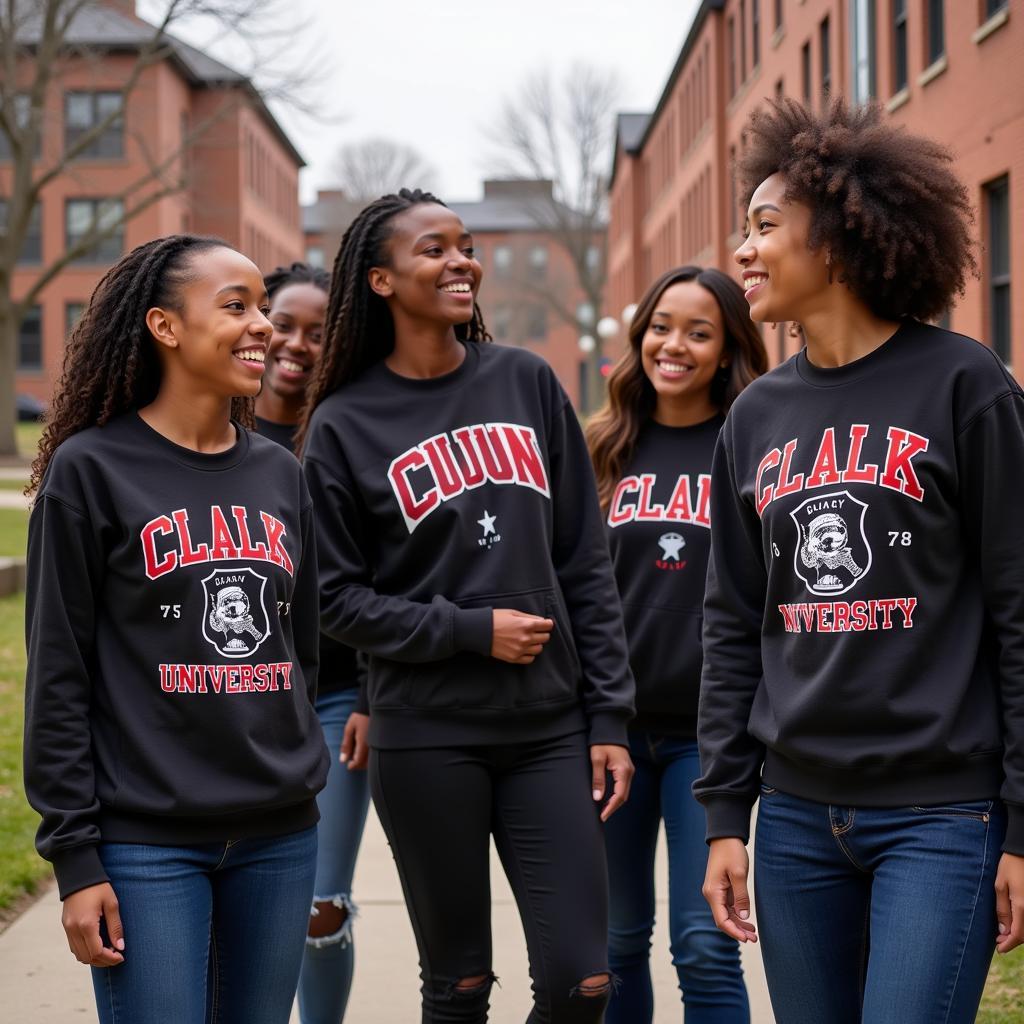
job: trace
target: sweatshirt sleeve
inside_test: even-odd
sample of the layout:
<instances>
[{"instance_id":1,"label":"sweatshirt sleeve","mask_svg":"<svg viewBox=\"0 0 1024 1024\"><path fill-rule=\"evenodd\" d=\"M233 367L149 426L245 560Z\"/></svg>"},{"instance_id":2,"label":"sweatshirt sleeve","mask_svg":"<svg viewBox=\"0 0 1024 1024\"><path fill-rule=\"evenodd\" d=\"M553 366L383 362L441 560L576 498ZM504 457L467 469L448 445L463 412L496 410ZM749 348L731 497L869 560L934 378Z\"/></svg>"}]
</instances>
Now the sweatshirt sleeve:
<instances>
[{"instance_id":1,"label":"sweatshirt sleeve","mask_svg":"<svg viewBox=\"0 0 1024 1024\"><path fill-rule=\"evenodd\" d=\"M958 433L957 452L964 539L972 545L979 565L986 608L995 633L998 656L998 673L1004 733L1004 780L1001 795L1008 812L1008 825L1003 850L1024 857L1024 553L1021 546L1019 511L1024 507L1024 397L1016 391L1001 396L973 419Z\"/></svg>"},{"instance_id":2,"label":"sweatshirt sleeve","mask_svg":"<svg viewBox=\"0 0 1024 1024\"><path fill-rule=\"evenodd\" d=\"M693 787L694 796L705 806L708 840L727 837L749 838L750 811L757 796L764 746L750 735L747 728L755 693L762 678L761 634L767 587L759 518L739 492L727 438L728 420L716 446L712 471L712 519L711 548L704 608L703 637L703 665L698 716L698 737L702 774Z\"/></svg>"},{"instance_id":3,"label":"sweatshirt sleeve","mask_svg":"<svg viewBox=\"0 0 1024 1024\"><path fill-rule=\"evenodd\" d=\"M330 470L320 459L306 456L304 468L315 511L318 555L320 567L320 627L328 635L359 650L396 661L414 663L445 659L462 650L490 655L494 614L490 608L462 609L438 594L428 603L377 593L372 586L372 568L366 554L372 547L367 514L344 464Z\"/></svg>"},{"instance_id":4,"label":"sweatshirt sleeve","mask_svg":"<svg viewBox=\"0 0 1024 1024\"><path fill-rule=\"evenodd\" d=\"M27 659L24 752L24 774L27 799L42 818L35 843L40 856L53 863L61 900L77 890L109 880L99 857L98 799L95 790L90 715L92 692L91 668L95 633L95 607L103 573L103 560L88 516L58 498L44 495L38 498L30 518L28 537L26 605L26 633Z\"/></svg>"},{"instance_id":5,"label":"sweatshirt sleeve","mask_svg":"<svg viewBox=\"0 0 1024 1024\"><path fill-rule=\"evenodd\" d=\"M295 575L291 606L289 614L296 657L304 679L311 702L315 702L317 693L319 662L319 598L315 527L312 506L308 504L301 513L302 553Z\"/></svg>"},{"instance_id":6,"label":"sweatshirt sleeve","mask_svg":"<svg viewBox=\"0 0 1024 1024\"><path fill-rule=\"evenodd\" d=\"M634 712L635 687L629 664L620 600L613 573L588 451L576 416L566 397L553 422L549 452L551 464L554 525L552 557L572 625L573 637L582 668L584 709L588 720L589 744L628 745L626 727Z\"/></svg>"}]
</instances>

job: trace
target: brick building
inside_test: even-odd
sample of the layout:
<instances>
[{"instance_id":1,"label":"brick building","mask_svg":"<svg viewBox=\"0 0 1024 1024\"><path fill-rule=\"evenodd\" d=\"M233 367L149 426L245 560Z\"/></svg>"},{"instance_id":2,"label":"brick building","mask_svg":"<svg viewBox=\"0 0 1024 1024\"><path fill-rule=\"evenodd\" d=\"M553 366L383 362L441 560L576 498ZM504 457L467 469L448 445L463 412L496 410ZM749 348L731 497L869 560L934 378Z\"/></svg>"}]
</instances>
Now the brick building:
<instances>
[{"instance_id":1,"label":"brick building","mask_svg":"<svg viewBox=\"0 0 1024 1024\"><path fill-rule=\"evenodd\" d=\"M742 146L741 131L751 111L767 97L791 96L820 109L832 93L841 92L854 101L878 100L898 124L946 143L975 204L981 249L981 275L946 317L951 328L988 342L1020 373L1024 365L1024 250L1011 225L1024 223L1024 9L1020 0L702 0L681 52L654 112L619 115L610 195L609 306L617 311L636 299L657 274L674 265L695 261L737 272L732 255L740 240L741 219L732 165ZM794 342L782 328L765 340L774 363L792 354Z\"/></svg>"},{"instance_id":2,"label":"brick building","mask_svg":"<svg viewBox=\"0 0 1024 1024\"><path fill-rule=\"evenodd\" d=\"M585 357L579 348L580 323L594 323L601 312L587 309L569 254L540 229L530 210L530 201L551 202L551 181L489 180L484 182L484 197L481 201L449 203L473 235L474 245L484 273L479 301L488 329L497 342L527 346L548 360L577 409L586 395ZM321 191L315 204L303 208L307 260L330 269L344 228L359 210L338 191ZM592 259L601 259L600 239L595 239Z\"/></svg>"},{"instance_id":3,"label":"brick building","mask_svg":"<svg viewBox=\"0 0 1024 1024\"><path fill-rule=\"evenodd\" d=\"M93 219L120 219L126 188L146 175L148 166L174 160L185 139L195 139L184 151L186 189L157 199L84 257L66 266L46 287L20 330L16 390L47 402L61 364L65 338L100 277L121 254L154 237L184 231L222 236L265 268L301 257L303 246L298 197L298 173L304 162L248 79L183 42L170 37L167 57L146 68L123 104L123 116L45 188L11 285L15 299L25 294L42 269L92 226ZM153 38L153 27L135 17L133 2L111 2L83 8L69 30L68 43L89 52L80 57L68 56L46 100L41 146L34 163L39 172L53 162L76 137L122 104L122 92L140 51ZM0 228L5 214L2 198L10 187L11 166L0 137ZM130 194L129 209L154 191L152 183Z\"/></svg>"}]
</instances>

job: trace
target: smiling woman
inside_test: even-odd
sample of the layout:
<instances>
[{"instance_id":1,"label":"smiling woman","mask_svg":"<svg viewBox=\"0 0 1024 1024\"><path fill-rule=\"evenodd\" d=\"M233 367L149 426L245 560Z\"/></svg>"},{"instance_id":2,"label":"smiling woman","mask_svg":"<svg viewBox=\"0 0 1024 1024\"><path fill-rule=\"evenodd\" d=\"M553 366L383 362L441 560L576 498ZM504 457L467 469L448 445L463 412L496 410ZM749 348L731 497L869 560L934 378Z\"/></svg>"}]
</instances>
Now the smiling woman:
<instances>
[{"instance_id":1,"label":"smiling woman","mask_svg":"<svg viewBox=\"0 0 1024 1024\"><path fill-rule=\"evenodd\" d=\"M308 494L293 456L244 428L261 381L271 327L263 278L248 259L216 239L177 235L147 243L125 256L100 282L72 337L31 483L37 490L28 537L25 780L29 800L42 817L36 847L55 866L68 942L78 961L91 965L100 1020L201 1020L207 1004L208 965L214 950L218 999L235 1019L271 1024L287 1020L300 966L315 869L315 796L326 780L327 756L312 705L317 665L317 589ZM241 959L228 953L252 943Z\"/></svg>"},{"instance_id":2,"label":"smiling woman","mask_svg":"<svg viewBox=\"0 0 1024 1024\"><path fill-rule=\"evenodd\" d=\"M524 349L491 345L475 300L482 276L469 233L456 215L430 194L404 190L367 206L345 235L335 263L322 358L311 386L303 459L317 514L324 630L372 656L365 695L370 713L369 784L395 856L420 950L424 1020L483 1021L492 985L488 844L492 833L525 919L538 1020L600 1021L612 986L606 963L606 876L600 826L625 802L632 770L624 739L633 690L592 475L576 415L548 365ZM355 757L366 758L365 742L354 740Z\"/></svg>"}]
</instances>

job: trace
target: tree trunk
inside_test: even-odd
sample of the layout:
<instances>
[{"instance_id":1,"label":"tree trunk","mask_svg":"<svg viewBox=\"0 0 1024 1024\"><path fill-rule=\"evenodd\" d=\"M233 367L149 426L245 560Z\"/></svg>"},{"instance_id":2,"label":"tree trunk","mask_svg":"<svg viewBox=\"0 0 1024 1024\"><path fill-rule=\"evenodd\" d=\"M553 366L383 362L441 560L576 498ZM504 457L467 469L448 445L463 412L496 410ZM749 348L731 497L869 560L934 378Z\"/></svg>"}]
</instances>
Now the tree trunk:
<instances>
[{"instance_id":1,"label":"tree trunk","mask_svg":"<svg viewBox=\"0 0 1024 1024\"><path fill-rule=\"evenodd\" d=\"M0 296L0 457L12 457L18 455L15 430L16 414L16 380L17 327L10 304Z\"/></svg>"},{"instance_id":2,"label":"tree trunk","mask_svg":"<svg viewBox=\"0 0 1024 1024\"><path fill-rule=\"evenodd\" d=\"M594 351L587 354L586 363L586 379L587 379L585 408L580 410L588 417L599 409L604 403L606 392L606 382L600 371L602 355L602 347L599 343Z\"/></svg>"}]
</instances>

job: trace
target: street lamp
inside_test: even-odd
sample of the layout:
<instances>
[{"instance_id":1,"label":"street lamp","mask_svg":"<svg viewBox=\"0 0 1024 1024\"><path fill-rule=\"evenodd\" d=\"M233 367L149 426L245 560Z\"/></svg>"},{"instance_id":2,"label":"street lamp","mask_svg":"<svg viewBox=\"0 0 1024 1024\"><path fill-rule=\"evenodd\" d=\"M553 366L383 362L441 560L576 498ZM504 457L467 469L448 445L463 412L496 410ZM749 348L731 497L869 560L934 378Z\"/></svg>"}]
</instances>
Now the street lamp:
<instances>
[{"instance_id":1,"label":"street lamp","mask_svg":"<svg viewBox=\"0 0 1024 1024\"><path fill-rule=\"evenodd\" d=\"M596 342L593 336L586 334L580 336L578 340L578 346L581 352L588 355L596 349Z\"/></svg>"},{"instance_id":2,"label":"street lamp","mask_svg":"<svg viewBox=\"0 0 1024 1024\"><path fill-rule=\"evenodd\" d=\"M604 341L609 341L619 333L620 327L619 321L615 318L610 316L605 316L599 320L596 326L596 330L599 337Z\"/></svg>"},{"instance_id":3,"label":"street lamp","mask_svg":"<svg viewBox=\"0 0 1024 1024\"><path fill-rule=\"evenodd\" d=\"M632 322L638 308L636 303L629 303L623 310L621 316L621 320L624 326L628 329Z\"/></svg>"}]
</instances>

